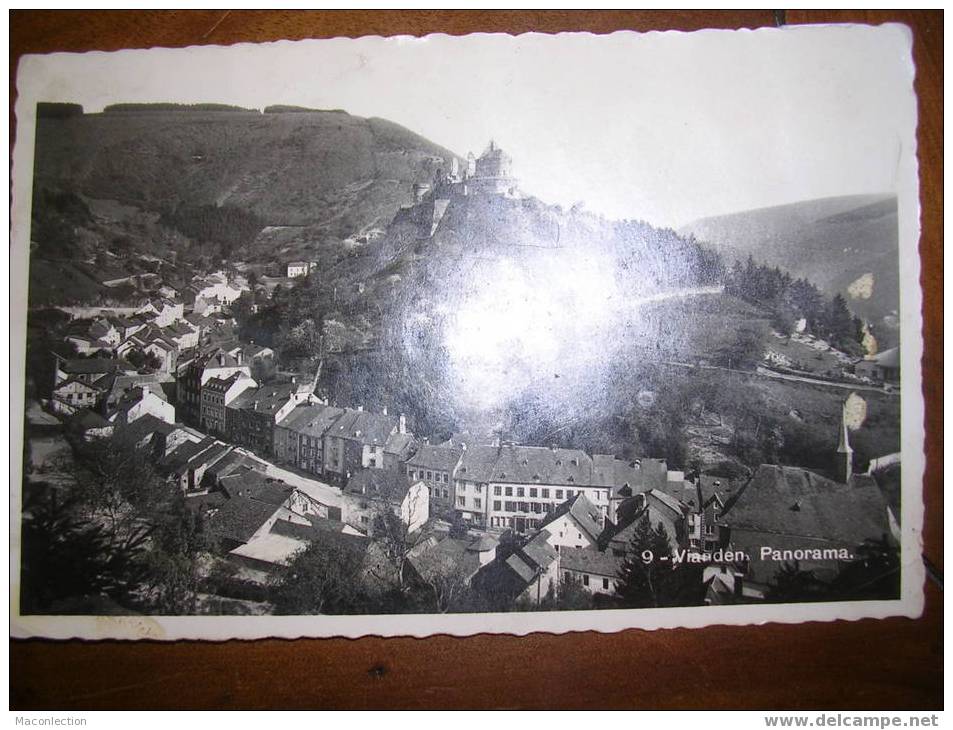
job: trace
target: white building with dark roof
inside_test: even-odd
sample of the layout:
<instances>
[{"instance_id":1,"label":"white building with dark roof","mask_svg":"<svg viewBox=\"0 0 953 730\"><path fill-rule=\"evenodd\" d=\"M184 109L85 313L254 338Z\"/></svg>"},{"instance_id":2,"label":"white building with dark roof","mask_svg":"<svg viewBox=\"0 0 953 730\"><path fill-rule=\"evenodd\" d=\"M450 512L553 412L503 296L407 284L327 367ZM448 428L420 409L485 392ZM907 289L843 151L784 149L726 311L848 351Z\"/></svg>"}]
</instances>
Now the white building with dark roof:
<instances>
[{"instance_id":1,"label":"white building with dark roof","mask_svg":"<svg viewBox=\"0 0 953 730\"><path fill-rule=\"evenodd\" d=\"M509 528L521 533L536 530L564 502L582 493L605 519L618 492L620 479L625 485L636 479L625 477L625 471L609 467L604 458L596 469L593 459L582 450L505 444L498 446L476 446L466 449L454 476L454 510L471 524L500 529ZM637 482L630 489L640 489L644 484Z\"/></svg>"},{"instance_id":2,"label":"white building with dark roof","mask_svg":"<svg viewBox=\"0 0 953 730\"><path fill-rule=\"evenodd\" d=\"M559 567L562 579L566 582L574 582L593 594L601 593L611 595L617 591L618 575L624 559L609 552L602 552L593 549L565 547L559 551Z\"/></svg>"},{"instance_id":3,"label":"white building with dark roof","mask_svg":"<svg viewBox=\"0 0 953 730\"><path fill-rule=\"evenodd\" d=\"M548 541L558 552L567 547L582 549L597 548L599 539L604 527L604 517L602 511L590 502L584 494L577 494L557 507L555 511L543 520L541 527L548 531L550 536Z\"/></svg>"}]
</instances>

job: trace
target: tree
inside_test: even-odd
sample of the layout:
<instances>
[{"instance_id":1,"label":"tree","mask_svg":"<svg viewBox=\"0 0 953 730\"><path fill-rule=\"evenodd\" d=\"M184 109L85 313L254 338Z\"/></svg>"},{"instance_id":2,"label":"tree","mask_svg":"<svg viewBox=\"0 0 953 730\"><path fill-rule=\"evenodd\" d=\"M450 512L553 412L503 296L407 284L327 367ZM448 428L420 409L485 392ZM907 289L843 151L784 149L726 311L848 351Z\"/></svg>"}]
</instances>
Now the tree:
<instances>
[{"instance_id":1,"label":"tree","mask_svg":"<svg viewBox=\"0 0 953 730\"><path fill-rule=\"evenodd\" d=\"M135 592L144 571L137 561L137 550L116 550L111 546L109 536L102 526L78 517L76 500L54 488L33 484L28 494L23 513L21 544L20 603L23 614L66 613L93 613L91 606L101 605L104 598L130 613L136 600Z\"/></svg>"},{"instance_id":2,"label":"tree","mask_svg":"<svg viewBox=\"0 0 953 730\"><path fill-rule=\"evenodd\" d=\"M784 563L775 575L766 595L766 601L778 603L794 603L824 601L830 599L830 585L816 577L813 570L803 570L797 560L792 563Z\"/></svg>"},{"instance_id":3,"label":"tree","mask_svg":"<svg viewBox=\"0 0 953 730\"><path fill-rule=\"evenodd\" d=\"M141 370L157 371L161 366L161 362L156 354L138 349L133 349L127 353L126 358L130 364Z\"/></svg>"},{"instance_id":4,"label":"tree","mask_svg":"<svg viewBox=\"0 0 953 730\"><path fill-rule=\"evenodd\" d=\"M766 335L764 326L755 322L746 322L740 325L733 340L719 349L717 355L719 362L733 369L754 369L761 360L764 353L764 346Z\"/></svg>"},{"instance_id":5,"label":"tree","mask_svg":"<svg viewBox=\"0 0 953 730\"><path fill-rule=\"evenodd\" d=\"M565 577L560 582L556 591L550 589L538 609L545 610L588 610L594 608L594 597L581 583L577 578Z\"/></svg>"},{"instance_id":6,"label":"tree","mask_svg":"<svg viewBox=\"0 0 953 730\"><path fill-rule=\"evenodd\" d=\"M371 523L372 527L371 538L383 554L386 574L375 576L384 583L394 585L399 594L406 594L409 588L407 567L410 554L415 548L423 543L427 536L422 529L411 530L411 520L406 520L391 507L391 499L385 493L377 502L375 513ZM410 496L411 502L408 509L411 517L416 510L415 497Z\"/></svg>"},{"instance_id":7,"label":"tree","mask_svg":"<svg viewBox=\"0 0 953 730\"><path fill-rule=\"evenodd\" d=\"M429 549L415 560L415 567L425 595L423 599L429 612L444 613L457 609L463 604L467 603L469 588L469 575L460 561L460 556L447 553L437 549Z\"/></svg>"},{"instance_id":8,"label":"tree","mask_svg":"<svg viewBox=\"0 0 953 730\"><path fill-rule=\"evenodd\" d=\"M146 577L147 595L154 612L171 615L196 613L196 597L202 581L199 556L208 551L209 545L200 514L188 510L183 494L177 492L170 501L168 509L153 516L155 527L150 539L149 549L143 556L145 566L148 572Z\"/></svg>"},{"instance_id":9,"label":"tree","mask_svg":"<svg viewBox=\"0 0 953 730\"><path fill-rule=\"evenodd\" d=\"M856 327L853 320L853 316L850 311L843 296L839 292L832 299L826 309L824 319L824 323L828 339L834 344L844 347L847 343L856 342Z\"/></svg>"},{"instance_id":10,"label":"tree","mask_svg":"<svg viewBox=\"0 0 953 730\"><path fill-rule=\"evenodd\" d=\"M343 543L337 544L311 544L295 556L287 567L278 574L272 588L271 597L276 613L283 615L342 614L362 612L367 606L363 583L361 554Z\"/></svg>"},{"instance_id":11,"label":"tree","mask_svg":"<svg viewBox=\"0 0 953 730\"><path fill-rule=\"evenodd\" d=\"M117 435L112 438L73 442L75 485L72 489L71 500L78 518L99 530L103 553L108 556L128 557L135 565L134 588L137 603L153 613L193 613L200 580L199 572L201 555L208 547L200 517L187 510L184 498L177 486L164 479L156 472L148 449L141 449Z\"/></svg>"},{"instance_id":12,"label":"tree","mask_svg":"<svg viewBox=\"0 0 953 730\"><path fill-rule=\"evenodd\" d=\"M643 514L634 524L634 530L625 559L620 569L617 592L624 606L632 608L655 607L665 605L665 584L672 570L671 545L666 531L660 522L654 529L647 514Z\"/></svg>"}]
</instances>

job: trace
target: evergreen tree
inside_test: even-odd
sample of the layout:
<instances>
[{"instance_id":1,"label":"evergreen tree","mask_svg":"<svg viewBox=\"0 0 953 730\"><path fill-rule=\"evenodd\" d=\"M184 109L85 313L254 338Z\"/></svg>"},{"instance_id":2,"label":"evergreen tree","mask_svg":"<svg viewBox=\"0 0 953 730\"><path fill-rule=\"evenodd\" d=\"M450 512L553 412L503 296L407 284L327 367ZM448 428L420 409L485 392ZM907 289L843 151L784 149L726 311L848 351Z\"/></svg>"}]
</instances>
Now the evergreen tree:
<instances>
[{"instance_id":1,"label":"evergreen tree","mask_svg":"<svg viewBox=\"0 0 953 730\"><path fill-rule=\"evenodd\" d=\"M667 590L672 571L671 546L667 533L660 522L654 529L646 513L634 523L634 530L625 559L620 569L617 592L624 606L631 608L657 607L666 605Z\"/></svg>"}]
</instances>

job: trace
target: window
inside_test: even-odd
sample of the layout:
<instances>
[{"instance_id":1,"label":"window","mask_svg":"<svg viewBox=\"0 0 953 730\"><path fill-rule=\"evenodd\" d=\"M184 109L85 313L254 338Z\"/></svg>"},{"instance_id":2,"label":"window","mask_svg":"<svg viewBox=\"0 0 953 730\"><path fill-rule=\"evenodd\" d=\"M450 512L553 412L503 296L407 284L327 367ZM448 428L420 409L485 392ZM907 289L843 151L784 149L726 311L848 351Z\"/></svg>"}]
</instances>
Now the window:
<instances>
[{"instance_id":1,"label":"window","mask_svg":"<svg viewBox=\"0 0 953 730\"><path fill-rule=\"evenodd\" d=\"M566 582L570 582L572 580L572 576L570 572L568 571L564 571L564 579Z\"/></svg>"},{"instance_id":2,"label":"window","mask_svg":"<svg viewBox=\"0 0 953 730\"><path fill-rule=\"evenodd\" d=\"M549 493L549 489L545 488L541 490L541 497L544 498L549 498L550 494Z\"/></svg>"},{"instance_id":3,"label":"window","mask_svg":"<svg viewBox=\"0 0 953 730\"><path fill-rule=\"evenodd\" d=\"M508 496L512 496L513 494L512 487L506 487L505 490L505 495Z\"/></svg>"},{"instance_id":4,"label":"window","mask_svg":"<svg viewBox=\"0 0 953 730\"><path fill-rule=\"evenodd\" d=\"M448 499L449 497L448 489L444 488L446 489L443 489L443 497L444 499Z\"/></svg>"},{"instance_id":5,"label":"window","mask_svg":"<svg viewBox=\"0 0 953 730\"><path fill-rule=\"evenodd\" d=\"M500 486L496 485L495 487L494 485L493 492L494 496L501 496L502 490Z\"/></svg>"},{"instance_id":6,"label":"window","mask_svg":"<svg viewBox=\"0 0 953 730\"><path fill-rule=\"evenodd\" d=\"M426 474L427 481L428 480L432 480L433 476L431 471L427 471Z\"/></svg>"},{"instance_id":7,"label":"window","mask_svg":"<svg viewBox=\"0 0 953 730\"><path fill-rule=\"evenodd\" d=\"M477 493L482 493L483 485L478 483L474 485L474 488Z\"/></svg>"},{"instance_id":8,"label":"window","mask_svg":"<svg viewBox=\"0 0 953 730\"><path fill-rule=\"evenodd\" d=\"M529 508L528 503L524 502L519 502L519 511L524 512L528 512Z\"/></svg>"},{"instance_id":9,"label":"window","mask_svg":"<svg viewBox=\"0 0 953 730\"><path fill-rule=\"evenodd\" d=\"M500 511L501 509L501 501L495 500L493 503L493 507L494 511Z\"/></svg>"},{"instance_id":10,"label":"window","mask_svg":"<svg viewBox=\"0 0 953 730\"><path fill-rule=\"evenodd\" d=\"M360 518L360 520L362 524L367 524L368 522L368 518L366 515L362 515Z\"/></svg>"},{"instance_id":11,"label":"window","mask_svg":"<svg viewBox=\"0 0 953 730\"><path fill-rule=\"evenodd\" d=\"M603 583L603 589L608 590L609 588L609 579L607 578L603 578L602 585Z\"/></svg>"},{"instance_id":12,"label":"window","mask_svg":"<svg viewBox=\"0 0 953 730\"><path fill-rule=\"evenodd\" d=\"M474 498L474 506L477 510L482 508L482 500L479 498Z\"/></svg>"},{"instance_id":13,"label":"window","mask_svg":"<svg viewBox=\"0 0 953 730\"><path fill-rule=\"evenodd\" d=\"M541 513L542 511L542 506L539 502L536 502L532 503L532 511L535 513Z\"/></svg>"},{"instance_id":14,"label":"window","mask_svg":"<svg viewBox=\"0 0 953 730\"><path fill-rule=\"evenodd\" d=\"M523 497L524 495L524 488L520 487L518 488L517 489L516 496L519 497Z\"/></svg>"},{"instance_id":15,"label":"window","mask_svg":"<svg viewBox=\"0 0 953 730\"><path fill-rule=\"evenodd\" d=\"M583 583L585 586L589 586L589 575L584 573L583 578Z\"/></svg>"},{"instance_id":16,"label":"window","mask_svg":"<svg viewBox=\"0 0 953 730\"><path fill-rule=\"evenodd\" d=\"M557 489L555 492L556 499L563 499L563 490Z\"/></svg>"},{"instance_id":17,"label":"window","mask_svg":"<svg viewBox=\"0 0 953 730\"><path fill-rule=\"evenodd\" d=\"M460 496L458 497L457 498L457 506L461 507L465 507L465 498L464 496Z\"/></svg>"},{"instance_id":18,"label":"window","mask_svg":"<svg viewBox=\"0 0 953 730\"><path fill-rule=\"evenodd\" d=\"M529 491L529 496L532 498L536 498L538 495L538 490L535 488L530 488Z\"/></svg>"},{"instance_id":19,"label":"window","mask_svg":"<svg viewBox=\"0 0 953 730\"><path fill-rule=\"evenodd\" d=\"M415 479L416 478L416 474L414 470L408 470L409 476L411 479Z\"/></svg>"},{"instance_id":20,"label":"window","mask_svg":"<svg viewBox=\"0 0 953 730\"><path fill-rule=\"evenodd\" d=\"M510 501L506 501L505 504L505 510L511 512L516 510L516 506L514 502Z\"/></svg>"},{"instance_id":21,"label":"window","mask_svg":"<svg viewBox=\"0 0 953 730\"><path fill-rule=\"evenodd\" d=\"M714 527L711 523L705 525L705 531L706 535L712 535L714 532Z\"/></svg>"},{"instance_id":22,"label":"window","mask_svg":"<svg viewBox=\"0 0 953 730\"><path fill-rule=\"evenodd\" d=\"M443 483L448 483L448 475L449 474L445 473L443 475Z\"/></svg>"}]
</instances>

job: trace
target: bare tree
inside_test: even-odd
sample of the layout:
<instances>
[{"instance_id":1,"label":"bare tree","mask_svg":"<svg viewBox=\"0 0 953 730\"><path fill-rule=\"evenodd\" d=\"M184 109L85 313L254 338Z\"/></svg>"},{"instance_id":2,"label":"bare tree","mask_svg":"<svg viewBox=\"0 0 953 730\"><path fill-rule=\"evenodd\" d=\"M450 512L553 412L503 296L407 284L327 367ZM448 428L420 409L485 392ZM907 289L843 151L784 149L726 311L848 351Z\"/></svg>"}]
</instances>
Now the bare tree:
<instances>
[{"instance_id":1,"label":"bare tree","mask_svg":"<svg viewBox=\"0 0 953 730\"><path fill-rule=\"evenodd\" d=\"M435 549L426 551L413 561L416 571L427 590L430 607L436 612L445 613L456 607L469 589L469 574L457 556Z\"/></svg>"},{"instance_id":2,"label":"bare tree","mask_svg":"<svg viewBox=\"0 0 953 730\"><path fill-rule=\"evenodd\" d=\"M406 515L408 519L404 519L403 500L397 501L396 495L388 493L382 494L375 504L375 513L372 523L372 539L382 550L391 577L401 593L408 591L407 574L407 565L410 554L428 538L426 532L423 528L412 530L414 516L418 513L421 496L418 492L411 490L406 494L407 504ZM384 581L386 576L377 576Z\"/></svg>"}]
</instances>

